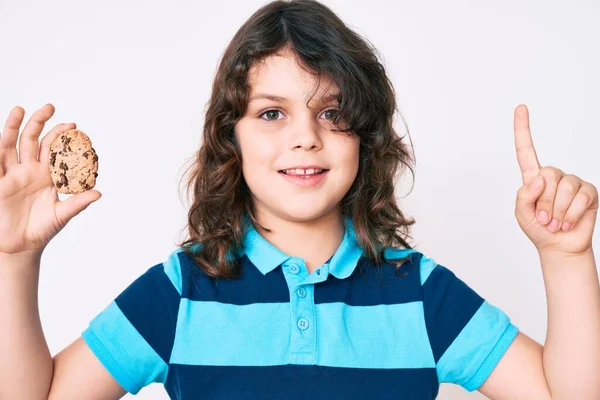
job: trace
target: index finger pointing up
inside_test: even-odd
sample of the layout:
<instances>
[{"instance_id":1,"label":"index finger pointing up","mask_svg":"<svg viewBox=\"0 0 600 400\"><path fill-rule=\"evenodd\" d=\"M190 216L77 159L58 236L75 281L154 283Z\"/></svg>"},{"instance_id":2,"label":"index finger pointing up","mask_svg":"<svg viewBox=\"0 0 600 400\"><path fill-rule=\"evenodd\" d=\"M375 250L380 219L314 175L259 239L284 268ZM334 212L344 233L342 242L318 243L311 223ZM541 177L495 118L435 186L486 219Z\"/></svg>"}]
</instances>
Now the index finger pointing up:
<instances>
[{"instance_id":1,"label":"index finger pointing up","mask_svg":"<svg viewBox=\"0 0 600 400\"><path fill-rule=\"evenodd\" d=\"M534 147L529 124L529 115L527 107L523 104L516 107L514 114L514 125L515 143L517 155L517 159L519 164L522 176L523 184L527 184L531 180L538 175L541 166L540 165Z\"/></svg>"}]
</instances>

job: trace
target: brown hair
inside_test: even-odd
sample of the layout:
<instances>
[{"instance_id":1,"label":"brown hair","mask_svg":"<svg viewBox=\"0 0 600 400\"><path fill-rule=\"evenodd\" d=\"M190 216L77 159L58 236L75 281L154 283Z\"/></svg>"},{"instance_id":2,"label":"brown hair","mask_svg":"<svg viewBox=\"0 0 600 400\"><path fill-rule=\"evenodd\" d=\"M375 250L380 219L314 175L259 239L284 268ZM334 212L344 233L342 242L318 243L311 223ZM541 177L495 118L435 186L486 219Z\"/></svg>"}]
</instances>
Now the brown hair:
<instances>
[{"instance_id":1,"label":"brown hair","mask_svg":"<svg viewBox=\"0 0 600 400\"><path fill-rule=\"evenodd\" d=\"M352 219L358 243L369 260L377 266L384 262L383 251L385 247L413 248L407 242L414 219L407 220L395 201L394 182L406 166L415 176L411 166L416 160L393 128L394 114L397 110L394 90L374 47L344 24L336 14L326 6L314 0L271 1L259 9L242 25L225 50L218 66L206 112L203 130L203 142L188 169L187 192L192 194L193 201L188 213L188 238L179 244L210 277L236 279L241 272L238 255L242 248L246 222L260 227L256 219L249 189L242 175L241 155L234 139L234 125L246 112L249 89L247 83L248 72L252 66L280 50L289 48L303 65L319 77L326 75L341 91L339 117L344 123L343 131L360 137L359 169L355 181L342 200L342 214Z\"/></svg>"}]
</instances>

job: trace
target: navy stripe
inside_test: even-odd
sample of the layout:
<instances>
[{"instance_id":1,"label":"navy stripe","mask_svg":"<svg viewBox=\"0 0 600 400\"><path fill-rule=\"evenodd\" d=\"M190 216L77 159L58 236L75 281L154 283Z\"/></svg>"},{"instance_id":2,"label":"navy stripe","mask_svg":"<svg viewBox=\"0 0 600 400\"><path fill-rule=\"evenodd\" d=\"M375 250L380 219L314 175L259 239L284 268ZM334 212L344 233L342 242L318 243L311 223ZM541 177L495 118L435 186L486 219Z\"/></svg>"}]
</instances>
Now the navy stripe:
<instances>
[{"instance_id":1,"label":"navy stripe","mask_svg":"<svg viewBox=\"0 0 600 400\"><path fill-rule=\"evenodd\" d=\"M245 255L241 258L242 274L237 280L215 279L208 276L199 268L188 254L182 252L179 257L182 270L182 297L198 301L210 301L238 305L245 305L257 303L278 303L290 301L288 286L281 268L277 268L264 276Z\"/></svg>"},{"instance_id":2,"label":"navy stripe","mask_svg":"<svg viewBox=\"0 0 600 400\"><path fill-rule=\"evenodd\" d=\"M213 399L359 399L404 399L419 400L436 399L439 387L435 368L408 369L374 369L340 368L311 365L287 365L252 367L246 366L195 366L172 364L164 387L172 399L190 399L194 398Z\"/></svg>"},{"instance_id":3,"label":"navy stripe","mask_svg":"<svg viewBox=\"0 0 600 400\"><path fill-rule=\"evenodd\" d=\"M162 263L150 268L126 288L115 300L119 308L131 323L160 357L168 364L174 341L180 297L179 293L165 273Z\"/></svg>"},{"instance_id":4,"label":"navy stripe","mask_svg":"<svg viewBox=\"0 0 600 400\"><path fill-rule=\"evenodd\" d=\"M423 286L423 300L426 325L434 357L436 363L478 310L485 300L447 268L438 264L433 270Z\"/></svg>"},{"instance_id":5,"label":"navy stripe","mask_svg":"<svg viewBox=\"0 0 600 400\"><path fill-rule=\"evenodd\" d=\"M374 266L364 257L360 259L357 266L350 277L343 279L339 279L330 274L326 281L315 285L314 304L341 302L353 306L365 306L399 304L423 300L418 270L420 257L414 255L418 253L412 253L396 274L396 264L386 263L379 267ZM406 274L403 278L397 275Z\"/></svg>"}]
</instances>

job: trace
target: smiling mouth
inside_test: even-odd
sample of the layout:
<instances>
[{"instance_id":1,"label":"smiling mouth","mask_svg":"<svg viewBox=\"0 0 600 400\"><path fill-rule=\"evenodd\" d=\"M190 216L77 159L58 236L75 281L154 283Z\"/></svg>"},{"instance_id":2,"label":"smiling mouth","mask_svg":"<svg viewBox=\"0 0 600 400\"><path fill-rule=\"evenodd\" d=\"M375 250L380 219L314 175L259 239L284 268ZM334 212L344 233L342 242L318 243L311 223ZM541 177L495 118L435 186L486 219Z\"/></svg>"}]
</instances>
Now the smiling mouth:
<instances>
[{"instance_id":1,"label":"smiling mouth","mask_svg":"<svg viewBox=\"0 0 600 400\"><path fill-rule=\"evenodd\" d=\"M285 170L280 170L279 173L290 176L292 176L300 178L311 178L309 177L320 175L328 171L328 169L287 169Z\"/></svg>"}]
</instances>

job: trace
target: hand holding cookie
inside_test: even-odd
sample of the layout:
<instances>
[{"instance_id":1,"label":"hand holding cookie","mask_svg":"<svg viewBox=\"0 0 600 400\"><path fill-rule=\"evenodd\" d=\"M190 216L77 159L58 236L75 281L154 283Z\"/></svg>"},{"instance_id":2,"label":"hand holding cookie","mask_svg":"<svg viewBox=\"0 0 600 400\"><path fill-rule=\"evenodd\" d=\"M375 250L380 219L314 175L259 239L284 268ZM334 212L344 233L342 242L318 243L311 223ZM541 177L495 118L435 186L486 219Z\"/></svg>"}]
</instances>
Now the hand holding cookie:
<instances>
[{"instance_id":1,"label":"hand holding cookie","mask_svg":"<svg viewBox=\"0 0 600 400\"><path fill-rule=\"evenodd\" d=\"M39 142L39 138L46 123L52 116L55 110L51 104L47 104L33 114L19 135L25 112L21 107L16 107L10 112L3 130L0 135L0 253L12 254L30 251L41 252L53 237L75 216L101 197L101 193L96 190L91 190L95 185L98 167L98 158L87 135L76 129L75 123L55 125ZM59 201L58 192L74 194L64 201Z\"/></svg>"}]
</instances>

